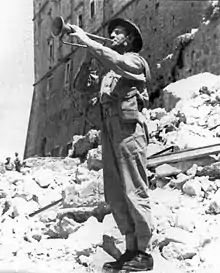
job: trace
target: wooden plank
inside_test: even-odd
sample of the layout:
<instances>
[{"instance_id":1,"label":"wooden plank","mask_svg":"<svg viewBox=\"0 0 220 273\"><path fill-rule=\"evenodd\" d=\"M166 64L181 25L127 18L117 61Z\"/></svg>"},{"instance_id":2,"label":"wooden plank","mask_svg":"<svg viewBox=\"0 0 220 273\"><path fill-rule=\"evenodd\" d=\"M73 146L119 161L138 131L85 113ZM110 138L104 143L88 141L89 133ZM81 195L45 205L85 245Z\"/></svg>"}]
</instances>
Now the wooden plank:
<instances>
[{"instance_id":1,"label":"wooden plank","mask_svg":"<svg viewBox=\"0 0 220 273\"><path fill-rule=\"evenodd\" d=\"M58 204L62 201L63 201L63 198L61 198L53 202L52 203L45 206L32 213L29 214L29 217L32 217L50 208Z\"/></svg>"},{"instance_id":2,"label":"wooden plank","mask_svg":"<svg viewBox=\"0 0 220 273\"><path fill-rule=\"evenodd\" d=\"M156 156L151 156L148 160L147 166L148 168L155 167L159 165L161 165L165 163L174 163L178 162L185 161L192 159L200 158L209 155L216 154L220 153L220 142L219 144L215 144L213 145L196 148L183 150L167 154Z\"/></svg>"}]
</instances>

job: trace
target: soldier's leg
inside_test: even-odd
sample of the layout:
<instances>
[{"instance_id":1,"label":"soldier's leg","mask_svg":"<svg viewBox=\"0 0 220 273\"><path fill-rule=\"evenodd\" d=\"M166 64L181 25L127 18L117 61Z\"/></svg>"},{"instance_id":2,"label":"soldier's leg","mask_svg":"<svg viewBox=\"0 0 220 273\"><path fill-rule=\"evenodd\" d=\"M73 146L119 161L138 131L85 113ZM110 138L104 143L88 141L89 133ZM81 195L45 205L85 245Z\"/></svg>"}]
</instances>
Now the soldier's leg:
<instances>
[{"instance_id":1,"label":"soldier's leg","mask_svg":"<svg viewBox=\"0 0 220 273\"><path fill-rule=\"evenodd\" d=\"M152 224L150 204L148 193L148 183L146 170L147 164L147 159L146 155L147 147L147 141L146 136L144 130L140 124L132 125L122 125L121 133L125 136L128 135L120 144L120 154L119 167L121 175L123 181L125 198L126 198L129 210L130 215L134 223L135 227L135 233L137 240L138 249L145 252L149 243L150 239L152 235Z\"/></svg>"},{"instance_id":2,"label":"soldier's leg","mask_svg":"<svg viewBox=\"0 0 220 273\"><path fill-rule=\"evenodd\" d=\"M127 124L123 126L123 123L121 133L123 135L123 139L120 143L119 148L119 154L120 158L119 162L119 166L124 187L124 192L127 202L130 214L135 226L135 234L137 238L137 248L136 253L133 258L123 263L122 270L133 271L143 271L152 270L154 262L150 253L146 253L152 234L152 225L150 205L148 193L148 183L146 170L147 156L146 158L147 141L144 129L140 124Z\"/></svg>"},{"instance_id":3,"label":"soldier's leg","mask_svg":"<svg viewBox=\"0 0 220 273\"><path fill-rule=\"evenodd\" d=\"M118 160L115 154L113 136L111 133L112 128L109 123L109 127L103 125L102 134L102 145L103 167L104 185L104 189L106 201L110 206L112 211L113 216L116 222L121 233L125 235L126 243L126 250L124 254L115 262L108 262L103 265L103 269L115 269L119 270L123 267L124 262L129 261L135 256L135 251L137 248L137 241L135 235L135 226L129 211L127 202L124 195L124 187L122 184L121 172L118 166Z\"/></svg>"},{"instance_id":4,"label":"soldier's leg","mask_svg":"<svg viewBox=\"0 0 220 273\"><path fill-rule=\"evenodd\" d=\"M111 127L109 123L108 126L103 126L102 133L102 147L103 167L104 189L105 196L106 202L110 205L112 212L114 218L118 226L121 233L126 236L126 247L129 249L134 249L136 246L136 240L134 236L135 226L133 221L130 215L127 202L124 195L124 186L122 185L122 181L121 172L118 165L118 160L115 154L113 141L111 133Z\"/></svg>"}]
</instances>

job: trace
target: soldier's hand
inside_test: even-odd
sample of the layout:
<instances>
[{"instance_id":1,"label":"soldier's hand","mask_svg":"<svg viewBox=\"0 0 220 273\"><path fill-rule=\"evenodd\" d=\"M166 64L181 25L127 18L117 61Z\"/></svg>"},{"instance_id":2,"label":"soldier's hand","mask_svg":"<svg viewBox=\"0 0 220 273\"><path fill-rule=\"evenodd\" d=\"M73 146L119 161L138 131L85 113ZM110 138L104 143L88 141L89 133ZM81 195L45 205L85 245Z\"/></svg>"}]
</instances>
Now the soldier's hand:
<instances>
[{"instance_id":1,"label":"soldier's hand","mask_svg":"<svg viewBox=\"0 0 220 273\"><path fill-rule=\"evenodd\" d=\"M76 25L70 25L72 30L73 31L70 35L77 38L81 41L83 41L89 37L86 35L86 33L83 29Z\"/></svg>"}]
</instances>

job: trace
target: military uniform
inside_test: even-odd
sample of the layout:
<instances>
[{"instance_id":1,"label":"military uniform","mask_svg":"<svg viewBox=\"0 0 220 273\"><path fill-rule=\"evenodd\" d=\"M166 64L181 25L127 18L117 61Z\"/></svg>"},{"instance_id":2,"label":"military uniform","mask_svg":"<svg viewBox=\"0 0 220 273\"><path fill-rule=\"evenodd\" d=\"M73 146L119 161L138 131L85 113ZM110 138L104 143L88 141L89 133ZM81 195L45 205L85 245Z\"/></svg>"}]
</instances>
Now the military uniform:
<instances>
[{"instance_id":1,"label":"military uniform","mask_svg":"<svg viewBox=\"0 0 220 273\"><path fill-rule=\"evenodd\" d=\"M125 53L130 55L135 54L135 58L140 58L140 65L143 65L145 73L138 75L130 73L127 79L111 70L104 75L101 82L99 102L102 120L102 125L101 129L102 137L102 146L104 185L104 189L106 201L111 207L113 215L122 234L126 235L127 243L127 247L131 249L137 247L145 252L151 236L152 227L150 207L148 193L148 181L146 172L147 162L147 152L148 136L142 110L146 105L147 98L146 79L149 70L147 63L137 53ZM77 83L74 87L78 90L84 90L89 87L82 86L85 82L85 76L89 77L89 72L88 67L84 67L82 72L77 75Z\"/></svg>"},{"instance_id":2,"label":"military uniform","mask_svg":"<svg viewBox=\"0 0 220 273\"><path fill-rule=\"evenodd\" d=\"M127 58L136 64L137 71L131 71L128 67L122 66L114 70L110 70L105 73L101 80L99 99L101 118L102 153L103 159L104 190L106 201L110 206L112 211L113 216L121 232L126 237L126 250L137 250L145 253L152 235L152 231L153 227L151 217L151 211L148 193L147 162L147 153L148 137L146 121L142 111L147 105L148 98L147 85L150 79L150 72L147 62L137 53L143 44L138 33L134 52L129 52L122 54ZM92 89L91 81L87 86L85 79L89 77L89 65L83 64L76 77L75 82L75 88L79 91L83 91ZM118 23L122 23L120 18L119 21L115 20L113 24L110 24L109 33ZM110 267L117 265L115 268L121 268L123 264L109 263ZM123 262L130 260L135 256L127 255ZM153 266L151 261L149 268Z\"/></svg>"}]
</instances>

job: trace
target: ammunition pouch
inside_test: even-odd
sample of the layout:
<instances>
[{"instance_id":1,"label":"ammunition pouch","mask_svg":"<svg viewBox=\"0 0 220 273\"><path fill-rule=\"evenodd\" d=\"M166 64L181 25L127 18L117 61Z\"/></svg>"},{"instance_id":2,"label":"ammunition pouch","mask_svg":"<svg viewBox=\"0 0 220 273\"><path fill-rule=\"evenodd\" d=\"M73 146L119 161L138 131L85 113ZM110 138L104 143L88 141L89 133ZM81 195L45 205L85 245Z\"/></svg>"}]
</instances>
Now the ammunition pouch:
<instances>
[{"instance_id":1,"label":"ammunition pouch","mask_svg":"<svg viewBox=\"0 0 220 273\"><path fill-rule=\"evenodd\" d=\"M139 118L139 110L138 101L136 95L134 95L134 96L121 99L118 100L118 110L120 120L126 123L133 123L138 122Z\"/></svg>"}]
</instances>

